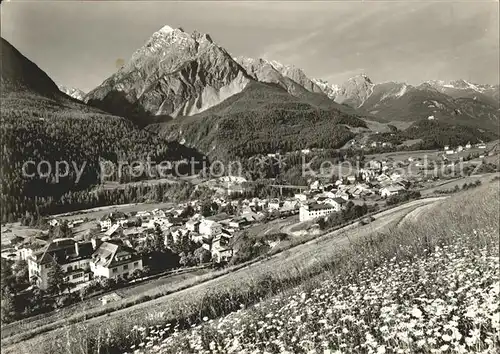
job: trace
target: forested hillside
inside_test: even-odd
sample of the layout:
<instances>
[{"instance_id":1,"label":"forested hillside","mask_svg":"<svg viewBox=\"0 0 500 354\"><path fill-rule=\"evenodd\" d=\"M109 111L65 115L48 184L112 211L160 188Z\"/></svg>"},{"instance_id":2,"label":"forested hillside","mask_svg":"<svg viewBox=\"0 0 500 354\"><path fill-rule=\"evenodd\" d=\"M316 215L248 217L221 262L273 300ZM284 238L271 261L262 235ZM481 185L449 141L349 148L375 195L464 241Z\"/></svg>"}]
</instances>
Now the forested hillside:
<instances>
[{"instance_id":1,"label":"forested hillside","mask_svg":"<svg viewBox=\"0 0 500 354\"><path fill-rule=\"evenodd\" d=\"M483 130L464 125L455 125L450 123L433 120L424 119L413 123L407 130L378 134L374 136L377 141L390 142L395 145L400 144L407 140L420 139L422 142L414 148L423 149L429 149L442 148L446 145L453 146L464 145L469 142L473 144L483 141L489 141L499 138L496 133Z\"/></svg>"},{"instance_id":2,"label":"forested hillside","mask_svg":"<svg viewBox=\"0 0 500 354\"><path fill-rule=\"evenodd\" d=\"M52 211L56 205L65 205L70 209L78 205L92 205L90 188L101 182L100 161L109 161L116 164L120 161L131 163L138 160L145 163L147 159L158 162L165 161L175 162L193 157L199 161L203 157L198 152L175 142L168 142L144 130L140 130L127 119L111 115L86 105L62 93L48 76L7 42L2 39L1 102L1 124L2 146L0 157L2 186L0 199L2 222L15 220L27 214L39 216ZM55 170L57 161L66 161L69 165L69 172L61 165L60 178L56 179ZM122 181L129 178L128 169L124 168L124 174L120 177L116 174L110 177ZM113 195L100 200L100 204L115 202ZM23 166L29 161L27 173L23 173ZM77 170L82 171L79 180Z\"/></svg>"},{"instance_id":3,"label":"forested hillside","mask_svg":"<svg viewBox=\"0 0 500 354\"><path fill-rule=\"evenodd\" d=\"M12 220L21 216L27 212L44 214L60 198L65 194L67 199L76 198L73 203L80 203L79 199L86 198L86 193L70 194L79 191L84 191L101 182L100 161L112 161L116 166L119 161L128 162L141 161L145 163L147 159L157 162L164 161L178 161L193 157L201 161L201 155L194 150L183 146L175 142L167 142L144 130L139 130L130 122L122 118L95 112L87 113L76 110L65 110L54 111L26 106L21 110L3 105L2 110L2 146L0 162L2 166L2 221ZM56 161L67 161L70 166L67 176L55 180ZM34 161L26 170L32 177L23 177L23 165L28 161ZM83 172L78 182L75 166ZM127 178L128 168L123 168L122 180ZM42 161L48 161L37 171L35 166ZM40 171L43 176L50 172L49 177L40 177ZM118 179L117 174L110 179ZM64 175L66 171L62 170L60 174ZM50 164L52 171L47 171ZM36 200L38 208L34 205Z\"/></svg>"}]
</instances>

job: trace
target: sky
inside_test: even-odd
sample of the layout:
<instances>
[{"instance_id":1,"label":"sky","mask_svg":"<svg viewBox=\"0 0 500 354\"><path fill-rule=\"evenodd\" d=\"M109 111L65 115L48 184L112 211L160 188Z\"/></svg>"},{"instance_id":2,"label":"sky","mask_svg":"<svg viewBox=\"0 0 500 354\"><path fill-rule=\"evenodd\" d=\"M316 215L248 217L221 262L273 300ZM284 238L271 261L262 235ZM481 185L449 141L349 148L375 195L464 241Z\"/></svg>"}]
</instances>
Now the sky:
<instances>
[{"instance_id":1,"label":"sky","mask_svg":"<svg viewBox=\"0 0 500 354\"><path fill-rule=\"evenodd\" d=\"M129 59L134 51L143 45L152 34L165 25L182 28L188 32L197 31L210 34L213 40L234 56L259 57L301 67L308 76L325 79L332 83L340 84L356 74L365 73L375 82L400 81L417 84L430 79L449 80L463 79L478 83L499 84L499 0L436 1L320 1L316 2L212 1L155 2L151 1L34 1L10 0L1 4L1 36L46 72L56 83L89 91L98 85L116 71L117 62Z\"/></svg>"}]
</instances>

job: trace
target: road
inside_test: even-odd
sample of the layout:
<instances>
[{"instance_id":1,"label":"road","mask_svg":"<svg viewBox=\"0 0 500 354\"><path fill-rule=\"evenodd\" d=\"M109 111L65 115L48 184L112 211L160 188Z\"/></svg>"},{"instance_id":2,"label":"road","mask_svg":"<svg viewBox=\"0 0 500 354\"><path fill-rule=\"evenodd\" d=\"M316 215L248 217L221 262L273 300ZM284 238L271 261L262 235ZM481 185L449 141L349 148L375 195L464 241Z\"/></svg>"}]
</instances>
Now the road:
<instances>
[{"instance_id":1,"label":"road","mask_svg":"<svg viewBox=\"0 0 500 354\"><path fill-rule=\"evenodd\" d=\"M168 295L112 312L108 314L95 317L79 322L84 325L95 325L101 323L131 316L135 313L148 313L153 314L159 312L162 307L168 307L193 295L200 296L209 291L223 285L258 273L260 268L273 269L278 272L294 265L309 265L331 256L336 252L345 247L350 247L353 242L361 241L365 237L371 234L387 230L389 227L398 225L405 216L420 208L433 204L447 197L436 197L416 200L373 215L375 219L371 224L361 225L357 222L340 229L327 233L307 242L246 266ZM35 330L32 337L28 341L46 340L63 335L68 322L64 319L54 322L44 333L39 333ZM15 336L6 339L13 352L21 348L11 345L17 342ZM5 342L1 344L4 349L8 349L4 346Z\"/></svg>"}]
</instances>

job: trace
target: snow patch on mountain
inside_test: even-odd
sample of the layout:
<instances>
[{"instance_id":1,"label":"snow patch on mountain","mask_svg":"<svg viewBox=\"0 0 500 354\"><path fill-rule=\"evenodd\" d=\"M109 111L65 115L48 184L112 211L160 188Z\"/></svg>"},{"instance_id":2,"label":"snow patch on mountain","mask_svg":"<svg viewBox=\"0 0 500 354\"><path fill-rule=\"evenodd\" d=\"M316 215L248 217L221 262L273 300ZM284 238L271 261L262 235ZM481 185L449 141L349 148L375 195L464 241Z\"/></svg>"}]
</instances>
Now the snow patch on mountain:
<instances>
[{"instance_id":1,"label":"snow patch on mountain","mask_svg":"<svg viewBox=\"0 0 500 354\"><path fill-rule=\"evenodd\" d=\"M341 89L339 85L329 83L328 81L320 79L315 79L313 78L312 80L317 86L321 88L321 89L330 99L334 100L338 94L340 90Z\"/></svg>"},{"instance_id":2,"label":"snow patch on mountain","mask_svg":"<svg viewBox=\"0 0 500 354\"><path fill-rule=\"evenodd\" d=\"M58 86L58 87L60 91L71 97L81 101L83 101L86 94L85 93L85 92L77 88L72 87L68 87L61 85Z\"/></svg>"}]
</instances>

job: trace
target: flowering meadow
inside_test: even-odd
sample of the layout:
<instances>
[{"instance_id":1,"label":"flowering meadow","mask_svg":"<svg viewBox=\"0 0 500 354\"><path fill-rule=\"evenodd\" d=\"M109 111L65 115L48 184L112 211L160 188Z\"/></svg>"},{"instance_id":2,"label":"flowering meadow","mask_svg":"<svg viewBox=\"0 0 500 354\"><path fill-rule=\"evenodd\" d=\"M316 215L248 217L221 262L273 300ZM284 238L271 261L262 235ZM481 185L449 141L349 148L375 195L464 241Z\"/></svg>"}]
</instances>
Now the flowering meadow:
<instances>
[{"instance_id":1,"label":"flowering meadow","mask_svg":"<svg viewBox=\"0 0 500 354\"><path fill-rule=\"evenodd\" d=\"M410 261L399 261L395 258L384 260L376 269L368 266L357 272L324 280L312 289L300 288L215 320L204 318L206 322L183 331L169 326L135 327L130 336L136 341L130 348L129 353L371 353L496 353L500 349L499 334L500 327L498 235L496 230L489 230L487 235L457 235L452 244L434 248L423 255ZM477 238L486 238L497 244L472 250L467 246Z\"/></svg>"}]
</instances>

